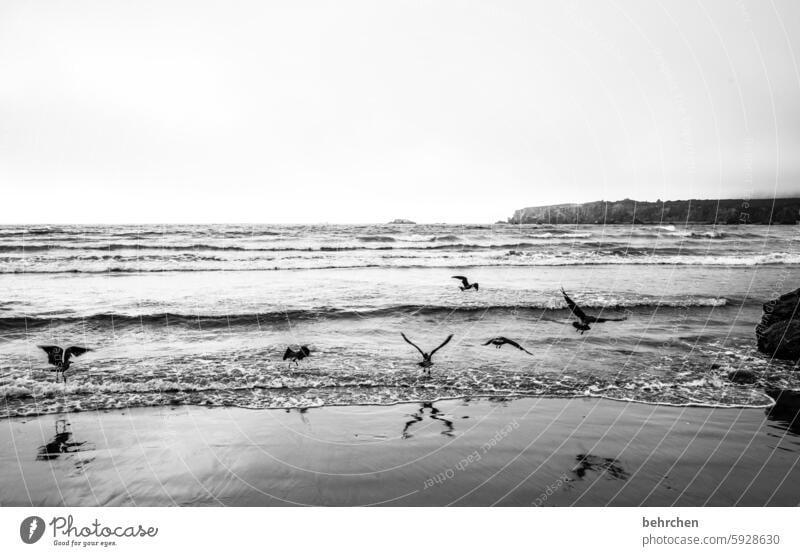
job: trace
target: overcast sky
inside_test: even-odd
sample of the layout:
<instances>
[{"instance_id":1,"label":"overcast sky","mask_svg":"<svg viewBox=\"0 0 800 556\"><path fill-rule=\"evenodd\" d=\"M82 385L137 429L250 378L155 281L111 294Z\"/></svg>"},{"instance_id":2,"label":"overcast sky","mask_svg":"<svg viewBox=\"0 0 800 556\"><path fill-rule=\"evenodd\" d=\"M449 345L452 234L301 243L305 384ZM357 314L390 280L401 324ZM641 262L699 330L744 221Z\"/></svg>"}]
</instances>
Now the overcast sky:
<instances>
[{"instance_id":1,"label":"overcast sky","mask_svg":"<svg viewBox=\"0 0 800 556\"><path fill-rule=\"evenodd\" d=\"M0 0L0 223L79 222L380 222L400 217L426 222L492 222L526 206L630 197L642 200L694 198L761 197L800 194L800 2L793 0L584 1L337 1Z\"/></svg>"}]
</instances>

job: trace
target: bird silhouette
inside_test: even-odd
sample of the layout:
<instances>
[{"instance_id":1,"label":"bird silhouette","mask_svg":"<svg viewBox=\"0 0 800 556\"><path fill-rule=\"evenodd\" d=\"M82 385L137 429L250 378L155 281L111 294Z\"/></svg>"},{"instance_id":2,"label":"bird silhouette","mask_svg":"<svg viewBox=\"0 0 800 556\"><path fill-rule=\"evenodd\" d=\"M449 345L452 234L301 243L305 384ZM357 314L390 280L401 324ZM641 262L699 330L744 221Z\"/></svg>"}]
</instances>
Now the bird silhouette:
<instances>
[{"instance_id":1,"label":"bird silhouette","mask_svg":"<svg viewBox=\"0 0 800 556\"><path fill-rule=\"evenodd\" d=\"M290 365L292 361L299 366L299 361L305 358L310 356L311 352L307 346L303 345L298 350L294 350L290 347L287 348L283 356L283 360L290 359Z\"/></svg>"},{"instance_id":2,"label":"bird silhouette","mask_svg":"<svg viewBox=\"0 0 800 556\"><path fill-rule=\"evenodd\" d=\"M562 287L561 291L566 302L573 314L580 322L573 321L572 325L582 334L586 331L590 330L590 324L607 322L612 321L621 321L626 320L626 317L618 318L605 318L588 315L569 297Z\"/></svg>"},{"instance_id":3,"label":"bird silhouette","mask_svg":"<svg viewBox=\"0 0 800 556\"><path fill-rule=\"evenodd\" d=\"M437 351L443 347L452 339L453 335L451 334L436 348L431 351L430 353L426 353L415 344L411 341L401 332L401 335L405 341L417 349L423 357L423 361L418 363L419 366L426 370L430 375L430 367L433 366L432 357Z\"/></svg>"},{"instance_id":4,"label":"bird silhouette","mask_svg":"<svg viewBox=\"0 0 800 556\"><path fill-rule=\"evenodd\" d=\"M58 382L58 373L60 372L64 383L66 384L65 370L68 370L71 364L70 358L73 356L78 357L87 352L92 350L84 347L72 346L64 350L62 347L53 345L37 345L48 354L48 362L55 367L56 379Z\"/></svg>"},{"instance_id":5,"label":"bird silhouette","mask_svg":"<svg viewBox=\"0 0 800 556\"><path fill-rule=\"evenodd\" d=\"M460 291L465 291L473 288L477 291L479 290L479 286L478 282L470 284L466 276L452 276L452 278L460 280L464 286L460 286Z\"/></svg>"},{"instance_id":6,"label":"bird silhouette","mask_svg":"<svg viewBox=\"0 0 800 556\"><path fill-rule=\"evenodd\" d=\"M512 346L530 355L534 355L514 341L504 337L497 337L492 339L491 339L483 344L485 346L490 344L494 345L499 350L503 345L507 344Z\"/></svg>"}]
</instances>

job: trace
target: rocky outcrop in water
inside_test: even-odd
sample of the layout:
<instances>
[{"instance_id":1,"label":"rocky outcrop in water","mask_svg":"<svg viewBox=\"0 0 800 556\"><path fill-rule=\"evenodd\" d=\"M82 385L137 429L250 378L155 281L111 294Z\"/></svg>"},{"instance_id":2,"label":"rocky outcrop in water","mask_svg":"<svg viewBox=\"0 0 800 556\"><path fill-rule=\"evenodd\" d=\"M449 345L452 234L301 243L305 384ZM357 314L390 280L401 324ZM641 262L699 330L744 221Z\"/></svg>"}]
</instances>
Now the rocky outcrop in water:
<instances>
[{"instance_id":1,"label":"rocky outcrop in water","mask_svg":"<svg viewBox=\"0 0 800 556\"><path fill-rule=\"evenodd\" d=\"M760 323L756 328L758 350L774 358L796 361L800 361L800 289L781 295L781 296L764 304L763 308L764 312Z\"/></svg>"}]
</instances>

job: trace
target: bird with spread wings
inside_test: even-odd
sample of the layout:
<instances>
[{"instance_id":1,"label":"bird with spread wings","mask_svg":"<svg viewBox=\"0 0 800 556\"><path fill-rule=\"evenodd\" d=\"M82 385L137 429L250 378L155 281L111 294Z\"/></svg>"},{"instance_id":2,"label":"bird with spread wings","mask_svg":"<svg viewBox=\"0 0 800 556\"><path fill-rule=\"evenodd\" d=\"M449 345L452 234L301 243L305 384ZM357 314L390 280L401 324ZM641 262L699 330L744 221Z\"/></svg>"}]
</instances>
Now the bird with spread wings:
<instances>
[{"instance_id":1,"label":"bird with spread wings","mask_svg":"<svg viewBox=\"0 0 800 556\"><path fill-rule=\"evenodd\" d=\"M66 385L65 371L69 369L71 362L71 356L78 357L87 352L92 351L91 349L77 346L72 346L65 349L59 346L53 345L37 345L48 354L48 362L55 367L56 377L57 381L59 371L64 382Z\"/></svg>"},{"instance_id":2,"label":"bird with spread wings","mask_svg":"<svg viewBox=\"0 0 800 556\"><path fill-rule=\"evenodd\" d=\"M299 361L305 358L310 356L311 350L307 346L303 345L299 349L295 350L288 346L283 356L283 360L290 359L290 366L292 361L299 366Z\"/></svg>"},{"instance_id":3,"label":"bird with spread wings","mask_svg":"<svg viewBox=\"0 0 800 556\"><path fill-rule=\"evenodd\" d=\"M450 334L439 346L434 349L429 353L426 353L410 340L406 337L404 333L401 333L401 335L405 341L411 345L419 351L423 358L423 361L417 364L424 369L427 369L428 373L430 373L430 368L433 364L431 359L434 354L440 349L446 345L452 338L454 334Z\"/></svg>"},{"instance_id":4,"label":"bird with spread wings","mask_svg":"<svg viewBox=\"0 0 800 556\"><path fill-rule=\"evenodd\" d=\"M457 279L461 281L463 285L460 286L460 290L465 291L470 289L474 289L479 292L479 285L476 281L475 283L470 283L467 277L458 275L456 276L452 276L452 278Z\"/></svg>"},{"instance_id":5,"label":"bird with spread wings","mask_svg":"<svg viewBox=\"0 0 800 556\"><path fill-rule=\"evenodd\" d=\"M512 346L530 355L533 355L518 343L505 337L497 337L487 341L483 344L484 346L492 344L499 350L503 345L507 344Z\"/></svg>"},{"instance_id":6,"label":"bird with spread wings","mask_svg":"<svg viewBox=\"0 0 800 556\"><path fill-rule=\"evenodd\" d=\"M571 324L582 334L586 331L590 330L590 324L601 323L612 321L621 321L626 320L626 317L618 318L607 318L588 315L569 297L562 287L561 291L566 302L572 313L580 322L574 321Z\"/></svg>"}]
</instances>

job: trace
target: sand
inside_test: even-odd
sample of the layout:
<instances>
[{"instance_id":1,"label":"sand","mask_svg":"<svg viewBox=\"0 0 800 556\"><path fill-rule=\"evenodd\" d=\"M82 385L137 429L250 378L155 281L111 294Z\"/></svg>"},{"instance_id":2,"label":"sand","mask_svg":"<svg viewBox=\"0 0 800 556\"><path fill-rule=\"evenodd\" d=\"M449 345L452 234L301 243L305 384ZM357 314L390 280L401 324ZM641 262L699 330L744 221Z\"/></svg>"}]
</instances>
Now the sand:
<instances>
[{"instance_id":1,"label":"sand","mask_svg":"<svg viewBox=\"0 0 800 556\"><path fill-rule=\"evenodd\" d=\"M91 412L8 419L0 421L0 505L140 506L193 505L260 506L270 505L537 506L667 506L798 505L800 498L800 435L788 423L757 409L718 409L659 406L586 398L561 399L535 398L510 400L477 399L440 401L428 407L421 404L333 407L296 411L180 406Z\"/></svg>"}]
</instances>

